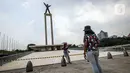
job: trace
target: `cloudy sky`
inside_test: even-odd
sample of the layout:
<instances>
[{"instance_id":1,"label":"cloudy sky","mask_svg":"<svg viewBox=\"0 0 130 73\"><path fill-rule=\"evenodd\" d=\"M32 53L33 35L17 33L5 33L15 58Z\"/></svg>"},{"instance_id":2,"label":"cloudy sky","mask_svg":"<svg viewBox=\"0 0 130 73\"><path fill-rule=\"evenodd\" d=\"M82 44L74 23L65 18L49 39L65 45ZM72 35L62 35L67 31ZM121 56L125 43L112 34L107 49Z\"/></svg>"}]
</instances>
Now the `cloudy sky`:
<instances>
[{"instance_id":1,"label":"cloudy sky","mask_svg":"<svg viewBox=\"0 0 130 73\"><path fill-rule=\"evenodd\" d=\"M43 4L43 2L45 2L49 4L51 4L50 10L53 16L54 36L54 40L55 44L61 44L62 42L66 42L74 44L81 44L83 40L83 30L85 25L90 25L93 30L94 30L96 34L103 30L107 32L109 36L114 35L122 36L123 35L128 35L130 32L130 7L129 9L130 1L128 0L0 0L0 32L14 38L15 40L19 40L20 42L25 44L32 43L41 44L45 44L44 17L45 7ZM125 13L120 15L115 12L115 5L118 4L124 4L125 6ZM49 44L51 43L50 32L49 28L50 30L49 17L48 20L48 38Z\"/></svg>"}]
</instances>

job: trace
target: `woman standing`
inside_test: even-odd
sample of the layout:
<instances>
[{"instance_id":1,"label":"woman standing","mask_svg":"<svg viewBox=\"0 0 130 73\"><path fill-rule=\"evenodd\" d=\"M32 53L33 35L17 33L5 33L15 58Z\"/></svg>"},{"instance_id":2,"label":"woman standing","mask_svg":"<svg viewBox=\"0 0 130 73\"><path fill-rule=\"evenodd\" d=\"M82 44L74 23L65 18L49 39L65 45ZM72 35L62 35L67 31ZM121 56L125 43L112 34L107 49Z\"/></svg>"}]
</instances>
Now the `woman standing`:
<instances>
[{"instance_id":1,"label":"woman standing","mask_svg":"<svg viewBox=\"0 0 130 73\"><path fill-rule=\"evenodd\" d=\"M84 31L84 56L86 59L86 54L88 59L92 65L93 72L96 73L102 73L101 67L100 67L98 58L99 54L99 51L97 45L98 47L99 41L95 33L92 31L90 26L85 26Z\"/></svg>"}]
</instances>

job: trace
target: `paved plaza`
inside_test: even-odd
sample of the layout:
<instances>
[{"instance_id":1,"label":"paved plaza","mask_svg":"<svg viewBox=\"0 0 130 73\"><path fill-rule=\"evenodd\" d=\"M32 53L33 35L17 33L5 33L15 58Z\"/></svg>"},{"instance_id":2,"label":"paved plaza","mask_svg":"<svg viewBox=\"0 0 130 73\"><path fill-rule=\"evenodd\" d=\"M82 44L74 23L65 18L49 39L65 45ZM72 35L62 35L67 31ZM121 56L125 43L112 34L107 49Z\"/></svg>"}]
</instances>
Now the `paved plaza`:
<instances>
[{"instance_id":1,"label":"paved plaza","mask_svg":"<svg viewBox=\"0 0 130 73\"><path fill-rule=\"evenodd\" d=\"M37 58L42 57L56 56L59 56L63 55L63 51L61 50L59 51L54 51L40 52L34 52L19 59ZM17 69L21 68L25 68L27 63L29 60L22 60L18 61L14 61L7 63L2 66L0 66L0 71L6 70ZM61 62L61 57L55 57L57 58L53 58L39 59L33 59L31 60L33 64L33 66L45 65L59 63ZM77 55L69 57L71 58L71 61L83 60L84 59L83 55ZM83 52L83 50L70 50L70 55L77 54L82 54ZM103 52L102 50L100 53L100 57L103 57L107 56L107 52L109 51ZM112 55L118 55L123 53L121 52L112 52L111 51Z\"/></svg>"}]
</instances>

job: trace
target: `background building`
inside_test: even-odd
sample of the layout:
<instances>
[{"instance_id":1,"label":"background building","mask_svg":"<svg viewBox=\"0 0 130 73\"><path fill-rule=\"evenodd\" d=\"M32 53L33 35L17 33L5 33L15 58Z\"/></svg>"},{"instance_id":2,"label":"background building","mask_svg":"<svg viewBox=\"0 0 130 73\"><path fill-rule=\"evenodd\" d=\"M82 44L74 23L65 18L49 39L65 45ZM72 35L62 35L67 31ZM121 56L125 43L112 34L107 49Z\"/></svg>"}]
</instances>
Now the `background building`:
<instances>
[{"instance_id":1,"label":"background building","mask_svg":"<svg viewBox=\"0 0 130 73\"><path fill-rule=\"evenodd\" d=\"M109 38L117 38L119 36L115 35L113 35Z\"/></svg>"},{"instance_id":2,"label":"background building","mask_svg":"<svg viewBox=\"0 0 130 73\"><path fill-rule=\"evenodd\" d=\"M108 38L108 33L103 31L102 29L98 35L99 40L103 39L104 38Z\"/></svg>"}]
</instances>

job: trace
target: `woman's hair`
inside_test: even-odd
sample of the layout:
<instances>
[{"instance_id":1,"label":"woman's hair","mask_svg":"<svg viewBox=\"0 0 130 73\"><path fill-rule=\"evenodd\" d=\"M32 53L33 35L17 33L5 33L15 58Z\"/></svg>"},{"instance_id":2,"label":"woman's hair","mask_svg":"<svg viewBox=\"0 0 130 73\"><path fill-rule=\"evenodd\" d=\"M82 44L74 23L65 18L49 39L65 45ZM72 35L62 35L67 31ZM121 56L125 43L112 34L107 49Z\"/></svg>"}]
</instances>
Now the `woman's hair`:
<instances>
[{"instance_id":1,"label":"woman's hair","mask_svg":"<svg viewBox=\"0 0 130 73\"><path fill-rule=\"evenodd\" d=\"M67 46L67 43L66 42L62 45Z\"/></svg>"}]
</instances>

